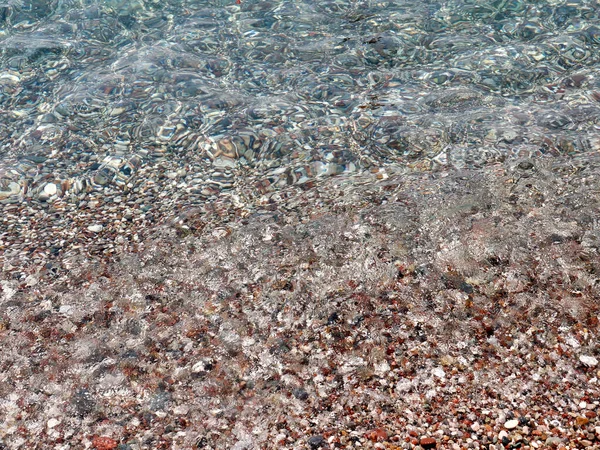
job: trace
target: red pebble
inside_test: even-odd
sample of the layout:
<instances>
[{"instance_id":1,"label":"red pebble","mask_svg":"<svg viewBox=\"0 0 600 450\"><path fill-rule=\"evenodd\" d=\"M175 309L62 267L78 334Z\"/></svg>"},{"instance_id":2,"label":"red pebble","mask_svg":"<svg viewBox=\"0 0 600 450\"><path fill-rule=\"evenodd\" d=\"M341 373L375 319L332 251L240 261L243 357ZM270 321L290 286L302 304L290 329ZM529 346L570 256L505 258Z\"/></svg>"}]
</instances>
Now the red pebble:
<instances>
[{"instance_id":1,"label":"red pebble","mask_svg":"<svg viewBox=\"0 0 600 450\"><path fill-rule=\"evenodd\" d=\"M368 439L375 442L382 441L386 441L388 437L387 433L384 429L380 428L377 428L367 433L367 435Z\"/></svg>"},{"instance_id":2,"label":"red pebble","mask_svg":"<svg viewBox=\"0 0 600 450\"><path fill-rule=\"evenodd\" d=\"M420 439L420 444L424 449L429 449L436 448L436 441L434 438L428 437L425 437Z\"/></svg>"},{"instance_id":3,"label":"red pebble","mask_svg":"<svg viewBox=\"0 0 600 450\"><path fill-rule=\"evenodd\" d=\"M92 439L92 443L93 447L97 450L112 450L116 448L118 443L114 440L108 437L99 437L97 436Z\"/></svg>"}]
</instances>

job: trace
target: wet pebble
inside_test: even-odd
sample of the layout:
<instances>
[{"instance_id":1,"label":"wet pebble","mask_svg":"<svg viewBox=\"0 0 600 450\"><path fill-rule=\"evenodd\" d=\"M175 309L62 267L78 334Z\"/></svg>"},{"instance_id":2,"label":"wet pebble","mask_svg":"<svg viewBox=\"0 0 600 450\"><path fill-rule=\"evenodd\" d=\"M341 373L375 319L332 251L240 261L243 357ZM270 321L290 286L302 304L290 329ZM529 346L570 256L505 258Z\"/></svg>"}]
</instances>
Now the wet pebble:
<instances>
[{"instance_id":1,"label":"wet pebble","mask_svg":"<svg viewBox=\"0 0 600 450\"><path fill-rule=\"evenodd\" d=\"M311 437L310 437L307 442L311 449L317 449L322 447L325 443L325 439L320 435L316 435Z\"/></svg>"},{"instance_id":2,"label":"wet pebble","mask_svg":"<svg viewBox=\"0 0 600 450\"><path fill-rule=\"evenodd\" d=\"M52 183L48 183L44 188L44 193L48 195L48 196L52 196L56 194L57 192L57 188L56 184Z\"/></svg>"}]
</instances>

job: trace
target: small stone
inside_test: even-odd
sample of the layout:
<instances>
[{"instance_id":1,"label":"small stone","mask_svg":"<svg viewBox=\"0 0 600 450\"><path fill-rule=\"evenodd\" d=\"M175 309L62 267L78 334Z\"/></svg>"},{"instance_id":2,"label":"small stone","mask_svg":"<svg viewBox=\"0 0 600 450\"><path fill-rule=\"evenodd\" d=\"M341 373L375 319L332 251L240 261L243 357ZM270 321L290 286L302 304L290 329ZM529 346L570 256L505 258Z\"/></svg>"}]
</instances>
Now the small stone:
<instances>
[{"instance_id":1,"label":"small stone","mask_svg":"<svg viewBox=\"0 0 600 450\"><path fill-rule=\"evenodd\" d=\"M580 355L579 359L585 366L590 367L594 367L598 364L598 360L594 357L585 355Z\"/></svg>"},{"instance_id":2,"label":"small stone","mask_svg":"<svg viewBox=\"0 0 600 450\"><path fill-rule=\"evenodd\" d=\"M504 427L507 429L513 429L517 427L519 422L518 421L517 419L513 419L505 422Z\"/></svg>"},{"instance_id":3,"label":"small stone","mask_svg":"<svg viewBox=\"0 0 600 450\"><path fill-rule=\"evenodd\" d=\"M423 437L425 438L421 438L420 443L421 447L423 447L425 449L431 449L436 447L436 441L434 438L428 437Z\"/></svg>"},{"instance_id":4,"label":"small stone","mask_svg":"<svg viewBox=\"0 0 600 450\"><path fill-rule=\"evenodd\" d=\"M554 436L551 436L546 439L545 443L547 446L556 447L562 443L562 439L559 438Z\"/></svg>"},{"instance_id":5,"label":"small stone","mask_svg":"<svg viewBox=\"0 0 600 450\"><path fill-rule=\"evenodd\" d=\"M580 443L583 447L588 447L592 446L593 443L591 441L584 439L585 440L581 440Z\"/></svg>"},{"instance_id":6,"label":"small stone","mask_svg":"<svg viewBox=\"0 0 600 450\"><path fill-rule=\"evenodd\" d=\"M30 275L26 277L25 282L27 286L31 287L37 285L39 281L37 277L33 275Z\"/></svg>"},{"instance_id":7,"label":"small stone","mask_svg":"<svg viewBox=\"0 0 600 450\"><path fill-rule=\"evenodd\" d=\"M125 108L123 107L114 107L109 111L109 115L112 116L117 116L122 114L125 112Z\"/></svg>"},{"instance_id":8,"label":"small stone","mask_svg":"<svg viewBox=\"0 0 600 450\"><path fill-rule=\"evenodd\" d=\"M102 173L100 172L95 174L93 179L95 183L101 185L105 185L108 183L109 179Z\"/></svg>"},{"instance_id":9,"label":"small stone","mask_svg":"<svg viewBox=\"0 0 600 450\"><path fill-rule=\"evenodd\" d=\"M47 427L49 428L53 428L60 424L60 420L59 420L55 418L52 418L47 421Z\"/></svg>"},{"instance_id":10,"label":"small stone","mask_svg":"<svg viewBox=\"0 0 600 450\"><path fill-rule=\"evenodd\" d=\"M92 439L92 446L97 450L112 450L116 448L117 447L117 443L115 440L108 437L99 437L97 436Z\"/></svg>"},{"instance_id":11,"label":"small stone","mask_svg":"<svg viewBox=\"0 0 600 450\"><path fill-rule=\"evenodd\" d=\"M518 168L522 170L529 170L533 169L534 165L529 161L523 161L518 164Z\"/></svg>"},{"instance_id":12,"label":"small stone","mask_svg":"<svg viewBox=\"0 0 600 450\"><path fill-rule=\"evenodd\" d=\"M308 439L308 445L309 445L311 449L317 449L323 446L325 442L325 439L320 435L315 435Z\"/></svg>"},{"instance_id":13,"label":"small stone","mask_svg":"<svg viewBox=\"0 0 600 450\"><path fill-rule=\"evenodd\" d=\"M445 367L447 367L453 365L454 363L455 362L453 357L449 355L445 355L440 358L440 364Z\"/></svg>"},{"instance_id":14,"label":"small stone","mask_svg":"<svg viewBox=\"0 0 600 450\"><path fill-rule=\"evenodd\" d=\"M189 409L188 407L184 405L179 405L181 406L176 406L173 411L175 415L187 415L189 411Z\"/></svg>"},{"instance_id":15,"label":"small stone","mask_svg":"<svg viewBox=\"0 0 600 450\"><path fill-rule=\"evenodd\" d=\"M18 183L14 182L10 182L8 186L10 193L15 194L19 193L21 191L21 187Z\"/></svg>"},{"instance_id":16,"label":"small stone","mask_svg":"<svg viewBox=\"0 0 600 450\"><path fill-rule=\"evenodd\" d=\"M87 227L88 230L95 233L101 232L103 230L103 226L100 224L95 224Z\"/></svg>"},{"instance_id":17,"label":"small stone","mask_svg":"<svg viewBox=\"0 0 600 450\"><path fill-rule=\"evenodd\" d=\"M68 315L72 314L72 311L73 309L71 305L61 305L59 309L59 313L61 314Z\"/></svg>"},{"instance_id":18,"label":"small stone","mask_svg":"<svg viewBox=\"0 0 600 450\"><path fill-rule=\"evenodd\" d=\"M576 418L576 422L579 427L586 425L589 421L590 420L586 417L580 417L580 416Z\"/></svg>"},{"instance_id":19,"label":"small stone","mask_svg":"<svg viewBox=\"0 0 600 450\"><path fill-rule=\"evenodd\" d=\"M375 364L374 369L375 374L381 377L384 377L386 373L388 373L391 369L391 368L387 362L388 361L384 361L380 364Z\"/></svg>"},{"instance_id":20,"label":"small stone","mask_svg":"<svg viewBox=\"0 0 600 450\"><path fill-rule=\"evenodd\" d=\"M388 435L386 431L382 428L378 428L373 430L368 433L367 434L368 439L374 442L385 441L388 439Z\"/></svg>"},{"instance_id":21,"label":"small stone","mask_svg":"<svg viewBox=\"0 0 600 450\"><path fill-rule=\"evenodd\" d=\"M89 390L82 388L75 392L71 401L73 405L78 416L82 418L88 415L93 412L96 407L96 402L93 397Z\"/></svg>"},{"instance_id":22,"label":"small stone","mask_svg":"<svg viewBox=\"0 0 600 450\"><path fill-rule=\"evenodd\" d=\"M295 398L296 398L303 401L308 399L309 395L305 389L301 388L297 388L292 391L292 392Z\"/></svg>"},{"instance_id":23,"label":"small stone","mask_svg":"<svg viewBox=\"0 0 600 450\"><path fill-rule=\"evenodd\" d=\"M12 195L18 194L21 190L21 186L20 186L16 183L13 180L8 186L8 190L5 190L0 188L0 200L2 200L11 196Z\"/></svg>"},{"instance_id":24,"label":"small stone","mask_svg":"<svg viewBox=\"0 0 600 450\"><path fill-rule=\"evenodd\" d=\"M44 193L48 195L49 196L55 195L57 192L57 188L56 184L52 183L48 183L44 188Z\"/></svg>"},{"instance_id":25,"label":"small stone","mask_svg":"<svg viewBox=\"0 0 600 450\"><path fill-rule=\"evenodd\" d=\"M442 367L437 367L432 370L432 374L436 377L441 379L445 377L445 372Z\"/></svg>"}]
</instances>

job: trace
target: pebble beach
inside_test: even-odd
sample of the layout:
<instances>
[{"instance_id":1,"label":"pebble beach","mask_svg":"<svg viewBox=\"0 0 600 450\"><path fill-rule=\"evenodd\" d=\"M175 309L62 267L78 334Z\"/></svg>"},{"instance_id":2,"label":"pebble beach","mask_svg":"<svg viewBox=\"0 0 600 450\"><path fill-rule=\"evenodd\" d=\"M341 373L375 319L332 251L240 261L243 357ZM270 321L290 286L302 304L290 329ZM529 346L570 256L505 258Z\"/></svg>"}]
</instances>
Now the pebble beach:
<instances>
[{"instance_id":1,"label":"pebble beach","mask_svg":"<svg viewBox=\"0 0 600 450\"><path fill-rule=\"evenodd\" d=\"M600 449L599 331L600 309L600 19L596 2L490 2L260 1L8 1L0 3L0 449L167 449Z\"/></svg>"}]
</instances>

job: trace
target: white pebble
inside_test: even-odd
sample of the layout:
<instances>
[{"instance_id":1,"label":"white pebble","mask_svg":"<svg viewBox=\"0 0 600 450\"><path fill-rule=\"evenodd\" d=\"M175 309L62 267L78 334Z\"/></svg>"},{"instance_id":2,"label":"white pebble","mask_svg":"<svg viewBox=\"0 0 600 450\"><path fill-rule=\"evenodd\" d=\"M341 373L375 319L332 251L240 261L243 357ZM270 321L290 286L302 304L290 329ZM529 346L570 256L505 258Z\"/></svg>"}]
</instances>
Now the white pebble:
<instances>
[{"instance_id":1,"label":"white pebble","mask_svg":"<svg viewBox=\"0 0 600 450\"><path fill-rule=\"evenodd\" d=\"M437 367L432 370L432 374L438 378L440 378L440 379L445 377L445 372L442 367Z\"/></svg>"},{"instance_id":2,"label":"white pebble","mask_svg":"<svg viewBox=\"0 0 600 450\"><path fill-rule=\"evenodd\" d=\"M100 224L94 224L96 225L91 225L87 227L88 230L96 233L100 232L103 230L103 226Z\"/></svg>"},{"instance_id":3,"label":"white pebble","mask_svg":"<svg viewBox=\"0 0 600 450\"><path fill-rule=\"evenodd\" d=\"M579 359L583 364L589 367L594 367L598 364L598 360L594 357L585 355L580 355Z\"/></svg>"},{"instance_id":4,"label":"white pebble","mask_svg":"<svg viewBox=\"0 0 600 450\"><path fill-rule=\"evenodd\" d=\"M59 420L55 418L52 418L48 420L47 425L48 428L53 428L60 424L60 420Z\"/></svg>"},{"instance_id":5,"label":"white pebble","mask_svg":"<svg viewBox=\"0 0 600 450\"><path fill-rule=\"evenodd\" d=\"M518 420L516 419L511 419L513 420L508 420L504 425L505 428L510 429L516 428L518 425Z\"/></svg>"},{"instance_id":6,"label":"white pebble","mask_svg":"<svg viewBox=\"0 0 600 450\"><path fill-rule=\"evenodd\" d=\"M173 411L175 415L185 415L189 412L189 408L188 407L184 405L180 405L180 406L175 407Z\"/></svg>"},{"instance_id":7,"label":"white pebble","mask_svg":"<svg viewBox=\"0 0 600 450\"><path fill-rule=\"evenodd\" d=\"M109 113L110 116L115 116L120 115L125 112L125 108L121 107L115 107L111 109Z\"/></svg>"},{"instance_id":8,"label":"white pebble","mask_svg":"<svg viewBox=\"0 0 600 450\"><path fill-rule=\"evenodd\" d=\"M49 196L55 195L57 192L57 188L56 184L52 183L48 183L44 188L44 193L48 195Z\"/></svg>"},{"instance_id":9,"label":"white pebble","mask_svg":"<svg viewBox=\"0 0 600 450\"><path fill-rule=\"evenodd\" d=\"M20 192L21 188L21 187L18 183L14 182L10 182L8 186L11 193L16 194Z\"/></svg>"},{"instance_id":10,"label":"white pebble","mask_svg":"<svg viewBox=\"0 0 600 450\"><path fill-rule=\"evenodd\" d=\"M374 367L375 374L381 377L385 376L391 369L391 368L387 362L388 361L384 361L380 364L375 364Z\"/></svg>"},{"instance_id":11,"label":"white pebble","mask_svg":"<svg viewBox=\"0 0 600 450\"><path fill-rule=\"evenodd\" d=\"M61 305L59 309L59 313L61 314L68 315L72 314L73 310L72 306L70 305Z\"/></svg>"}]
</instances>

